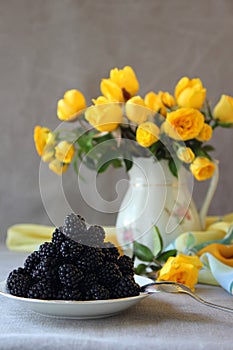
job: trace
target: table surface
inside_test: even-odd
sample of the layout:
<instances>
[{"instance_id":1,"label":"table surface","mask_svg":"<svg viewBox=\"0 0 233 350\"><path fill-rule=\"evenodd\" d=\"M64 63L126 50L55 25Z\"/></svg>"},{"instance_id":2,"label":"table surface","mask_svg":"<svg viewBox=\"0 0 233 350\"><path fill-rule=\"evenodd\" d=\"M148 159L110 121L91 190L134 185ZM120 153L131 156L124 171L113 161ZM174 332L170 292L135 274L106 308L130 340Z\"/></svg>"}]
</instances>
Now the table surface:
<instances>
[{"instance_id":1,"label":"table surface","mask_svg":"<svg viewBox=\"0 0 233 350\"><path fill-rule=\"evenodd\" d=\"M23 308L12 300L0 296L0 350L12 349L16 350L59 349L66 348L70 350L75 349L112 349L181 349L232 349L233 333L233 314L224 312L201 305L188 296L181 294L167 294L159 293L143 300L135 306L115 316L93 320L78 320L53 318L40 315ZM4 280L10 271L17 267L22 266L25 258L29 254L11 252L1 245L0 250L0 280ZM196 291L200 296L209 301L233 308L233 297L220 287L198 285Z\"/></svg>"}]
</instances>

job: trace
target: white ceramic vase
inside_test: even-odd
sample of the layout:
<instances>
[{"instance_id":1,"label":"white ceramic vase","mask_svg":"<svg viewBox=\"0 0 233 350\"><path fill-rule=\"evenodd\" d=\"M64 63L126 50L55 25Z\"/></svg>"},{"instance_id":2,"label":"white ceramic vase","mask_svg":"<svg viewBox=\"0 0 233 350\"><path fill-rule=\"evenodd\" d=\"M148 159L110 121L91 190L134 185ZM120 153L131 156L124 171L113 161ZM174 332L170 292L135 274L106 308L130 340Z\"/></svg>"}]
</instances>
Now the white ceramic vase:
<instances>
[{"instance_id":1,"label":"white ceramic vase","mask_svg":"<svg viewBox=\"0 0 233 350\"><path fill-rule=\"evenodd\" d=\"M120 208L116 222L117 238L125 253L130 256L132 255L132 242L135 240L147 246L155 253L158 247L155 246L155 236L153 226L156 225L159 229L162 236L164 247L167 247L179 235L183 232L191 230L200 230L204 228L206 214L216 188L218 180L218 169L217 167L214 175L210 183L209 189L202 207L199 214L192 199L192 187L193 179L190 173L184 168L180 168L178 178L173 176L168 166L168 162L164 160L158 162L153 159L149 158L135 158L133 166L129 172L129 186Z\"/></svg>"}]
</instances>

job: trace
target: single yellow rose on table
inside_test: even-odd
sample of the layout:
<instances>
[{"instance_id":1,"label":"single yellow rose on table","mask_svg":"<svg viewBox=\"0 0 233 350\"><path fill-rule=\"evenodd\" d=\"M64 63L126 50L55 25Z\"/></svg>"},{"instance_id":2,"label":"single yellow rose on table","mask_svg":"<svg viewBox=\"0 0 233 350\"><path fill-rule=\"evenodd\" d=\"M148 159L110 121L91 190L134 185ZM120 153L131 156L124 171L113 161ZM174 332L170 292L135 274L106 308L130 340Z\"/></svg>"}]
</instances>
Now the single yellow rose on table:
<instances>
[{"instance_id":1,"label":"single yellow rose on table","mask_svg":"<svg viewBox=\"0 0 233 350\"><path fill-rule=\"evenodd\" d=\"M142 97L138 96L134 96L126 102L125 109L126 117L127 115L128 119L136 124L140 124L146 121L147 121L148 117L151 113L149 109L145 106L144 100Z\"/></svg>"},{"instance_id":2,"label":"single yellow rose on table","mask_svg":"<svg viewBox=\"0 0 233 350\"><path fill-rule=\"evenodd\" d=\"M141 124L140 124L136 132L136 139L139 145L140 145L143 147L149 147L153 144L159 140L159 136L160 130L158 126L151 122L145 122Z\"/></svg>"},{"instance_id":3,"label":"single yellow rose on table","mask_svg":"<svg viewBox=\"0 0 233 350\"><path fill-rule=\"evenodd\" d=\"M226 95L222 95L219 101L215 107L213 112L214 118L224 123L233 123L233 97Z\"/></svg>"},{"instance_id":4,"label":"single yellow rose on table","mask_svg":"<svg viewBox=\"0 0 233 350\"><path fill-rule=\"evenodd\" d=\"M197 137L200 133L204 125L204 117L202 113L196 109L190 108L181 108L167 114L166 120L163 124L163 129L166 134L170 137L176 140L181 140L186 141Z\"/></svg>"},{"instance_id":5,"label":"single yellow rose on table","mask_svg":"<svg viewBox=\"0 0 233 350\"><path fill-rule=\"evenodd\" d=\"M58 143L58 144L55 148L55 157L63 163L71 163L72 160L74 155L75 151L74 145L66 141L62 141Z\"/></svg>"},{"instance_id":6,"label":"single yellow rose on table","mask_svg":"<svg viewBox=\"0 0 233 350\"><path fill-rule=\"evenodd\" d=\"M193 292L198 279L198 273L200 269L203 265L198 256L187 256L183 254L180 254L175 257L169 257L167 261L159 272L159 276L156 281L171 281L181 283L189 287Z\"/></svg>"},{"instance_id":7,"label":"single yellow rose on table","mask_svg":"<svg viewBox=\"0 0 233 350\"><path fill-rule=\"evenodd\" d=\"M115 68L110 71L110 75L108 79L102 79L100 87L102 94L108 99L112 101L121 102L126 101L137 93L139 89L139 83L137 79L136 75L131 66L126 66L122 69Z\"/></svg>"},{"instance_id":8,"label":"single yellow rose on table","mask_svg":"<svg viewBox=\"0 0 233 350\"><path fill-rule=\"evenodd\" d=\"M204 123L203 127L200 132L198 136L196 138L197 140L202 142L207 141L209 141L212 137L212 133L213 131L211 126L205 123Z\"/></svg>"},{"instance_id":9,"label":"single yellow rose on table","mask_svg":"<svg viewBox=\"0 0 233 350\"><path fill-rule=\"evenodd\" d=\"M183 162L188 164L193 162L194 158L195 160L195 155L192 150L191 148L183 146L184 147L180 147L177 151L177 155L178 159L179 159Z\"/></svg>"},{"instance_id":10,"label":"single yellow rose on table","mask_svg":"<svg viewBox=\"0 0 233 350\"><path fill-rule=\"evenodd\" d=\"M202 82L199 78L191 79L187 78L189 77L184 77L180 79L175 88L175 96L178 106L199 109L202 107L206 97L206 90L203 86Z\"/></svg>"},{"instance_id":11,"label":"single yellow rose on table","mask_svg":"<svg viewBox=\"0 0 233 350\"><path fill-rule=\"evenodd\" d=\"M56 173L58 175L62 175L62 173L64 173L68 168L68 164L65 164L57 159L52 160L49 164L49 169Z\"/></svg>"},{"instance_id":12,"label":"single yellow rose on table","mask_svg":"<svg viewBox=\"0 0 233 350\"><path fill-rule=\"evenodd\" d=\"M86 108L86 103L84 95L78 90L72 89L73 90L69 90L64 94L64 98L59 100L57 106L57 115L60 120L67 121L71 121L77 118L78 115L80 111Z\"/></svg>"},{"instance_id":13,"label":"single yellow rose on table","mask_svg":"<svg viewBox=\"0 0 233 350\"><path fill-rule=\"evenodd\" d=\"M93 127L99 131L104 132L110 132L116 129L121 122L122 122L123 114L121 106L120 107L118 103L111 103L107 104L103 103L104 104L100 104L93 106L89 107L85 112L85 118Z\"/></svg>"},{"instance_id":14,"label":"single yellow rose on table","mask_svg":"<svg viewBox=\"0 0 233 350\"><path fill-rule=\"evenodd\" d=\"M201 181L206 180L212 177L214 173L216 167L214 163L207 158L205 157L197 157L190 166L190 170L194 176L198 181Z\"/></svg>"}]
</instances>

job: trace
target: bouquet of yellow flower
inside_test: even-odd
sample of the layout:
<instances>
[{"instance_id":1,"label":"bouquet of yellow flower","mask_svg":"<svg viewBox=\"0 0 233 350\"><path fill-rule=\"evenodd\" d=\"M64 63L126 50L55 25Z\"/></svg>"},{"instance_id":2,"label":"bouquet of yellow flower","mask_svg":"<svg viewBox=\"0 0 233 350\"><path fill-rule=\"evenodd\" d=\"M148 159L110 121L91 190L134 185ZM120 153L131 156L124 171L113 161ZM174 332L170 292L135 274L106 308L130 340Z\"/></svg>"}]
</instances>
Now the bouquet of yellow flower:
<instances>
[{"instance_id":1,"label":"bouquet of yellow flower","mask_svg":"<svg viewBox=\"0 0 233 350\"><path fill-rule=\"evenodd\" d=\"M73 89L65 92L64 97L57 102L57 115L60 120L66 122L72 122L77 121L78 125L74 124L72 129L52 131L45 127L36 126L34 132L34 140L37 151L44 161L49 163L49 168L58 174L64 173L72 162L77 173L80 162L84 162L89 168L96 169L98 173L104 172L110 165L116 168L125 165L127 170L131 168L133 161L133 157L154 156L157 160L166 159L172 173L177 176L180 164L188 168L197 180L206 180L212 176L216 167L209 153L215 148L205 143L212 138L212 133L216 127L223 127L227 128L233 126L233 96L222 95L212 112L210 105L206 97L206 89L199 78L191 79L184 77L179 80L174 89L174 94L164 91L155 92L150 90L144 97L138 95L139 83L134 71L131 67L127 66L122 69L115 68L110 71L109 77L101 80L100 89L102 95L92 100L92 104L88 108L84 95L78 90ZM125 141L133 141L129 144Z\"/></svg>"}]
</instances>

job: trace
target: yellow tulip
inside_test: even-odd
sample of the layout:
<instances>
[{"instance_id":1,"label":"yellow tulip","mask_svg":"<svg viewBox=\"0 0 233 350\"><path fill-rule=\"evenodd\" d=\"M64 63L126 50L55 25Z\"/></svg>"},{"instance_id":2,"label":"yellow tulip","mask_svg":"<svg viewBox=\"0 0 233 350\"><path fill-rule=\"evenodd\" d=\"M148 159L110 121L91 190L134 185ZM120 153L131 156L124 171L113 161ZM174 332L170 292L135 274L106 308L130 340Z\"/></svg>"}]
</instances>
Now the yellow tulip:
<instances>
[{"instance_id":1,"label":"yellow tulip","mask_svg":"<svg viewBox=\"0 0 233 350\"><path fill-rule=\"evenodd\" d=\"M208 179L212 177L214 173L216 167L214 163L207 158L205 157L197 157L190 166L190 169L195 178L199 181L207 180Z\"/></svg>"},{"instance_id":2,"label":"yellow tulip","mask_svg":"<svg viewBox=\"0 0 233 350\"><path fill-rule=\"evenodd\" d=\"M212 138L212 134L213 130L212 130L211 126L205 123L199 134L196 138L197 140L202 142L204 141L208 141Z\"/></svg>"},{"instance_id":3,"label":"yellow tulip","mask_svg":"<svg viewBox=\"0 0 233 350\"><path fill-rule=\"evenodd\" d=\"M192 148L186 147L180 147L177 152L177 156L182 162L187 163L187 164L192 162L194 160L195 156L195 155L191 149Z\"/></svg>"},{"instance_id":4,"label":"yellow tulip","mask_svg":"<svg viewBox=\"0 0 233 350\"><path fill-rule=\"evenodd\" d=\"M214 118L219 120L220 122L227 123L233 123L233 97L226 95L222 95L219 101L215 107L213 112Z\"/></svg>"},{"instance_id":5,"label":"yellow tulip","mask_svg":"<svg viewBox=\"0 0 233 350\"><path fill-rule=\"evenodd\" d=\"M183 107L199 109L202 107L206 97L206 90L203 86L202 82L199 78L191 79L187 78L189 77L184 77L180 79L175 88L175 96L178 106Z\"/></svg>"},{"instance_id":6,"label":"yellow tulip","mask_svg":"<svg viewBox=\"0 0 233 350\"><path fill-rule=\"evenodd\" d=\"M58 175L62 175L62 173L66 172L68 168L68 164L65 164L58 160L59 159L55 159L49 163L49 169L56 173Z\"/></svg>"},{"instance_id":7,"label":"yellow tulip","mask_svg":"<svg viewBox=\"0 0 233 350\"><path fill-rule=\"evenodd\" d=\"M125 109L126 117L127 115L128 119L137 124L140 124L144 122L148 119L148 117L150 114L150 112L148 108L146 108L144 101L140 96L134 96L126 102Z\"/></svg>"},{"instance_id":8,"label":"yellow tulip","mask_svg":"<svg viewBox=\"0 0 233 350\"><path fill-rule=\"evenodd\" d=\"M75 152L75 149L73 144L69 143L66 141L62 141L58 143L58 144L55 148L55 155L56 159L57 159L63 163L71 163L72 160Z\"/></svg>"},{"instance_id":9,"label":"yellow tulip","mask_svg":"<svg viewBox=\"0 0 233 350\"><path fill-rule=\"evenodd\" d=\"M181 108L169 113L168 112L166 120L163 124L163 129L166 134L173 139L186 141L197 137L200 133L204 125L204 118L203 114L199 111L195 109L191 108Z\"/></svg>"},{"instance_id":10,"label":"yellow tulip","mask_svg":"<svg viewBox=\"0 0 233 350\"><path fill-rule=\"evenodd\" d=\"M159 272L159 276L157 281L171 281L181 283L187 286L194 291L195 285L198 280L198 271L203 265L198 256L188 256L180 254L175 257L169 257L165 264Z\"/></svg>"},{"instance_id":11,"label":"yellow tulip","mask_svg":"<svg viewBox=\"0 0 233 350\"><path fill-rule=\"evenodd\" d=\"M84 95L79 91L74 89L70 90L69 90L64 94L64 98L59 100L57 106L57 115L60 120L69 121L74 120L78 115L80 111L86 108L86 103Z\"/></svg>"},{"instance_id":12,"label":"yellow tulip","mask_svg":"<svg viewBox=\"0 0 233 350\"><path fill-rule=\"evenodd\" d=\"M86 111L85 114L85 119L96 129L102 132L110 132L116 129L121 122L122 122L123 115L122 108L116 103L111 103L107 104L101 104L94 106L89 107Z\"/></svg>"},{"instance_id":13,"label":"yellow tulip","mask_svg":"<svg viewBox=\"0 0 233 350\"><path fill-rule=\"evenodd\" d=\"M49 135L53 134L49 131L51 130L45 127L37 126L34 129L34 141L36 149L39 155L42 156L43 152L49 138Z\"/></svg>"},{"instance_id":14,"label":"yellow tulip","mask_svg":"<svg viewBox=\"0 0 233 350\"><path fill-rule=\"evenodd\" d=\"M151 122L143 122L145 123L141 123L137 129L136 134L136 141L143 147L149 147L153 144L159 140L159 136L160 130L158 126Z\"/></svg>"}]
</instances>

